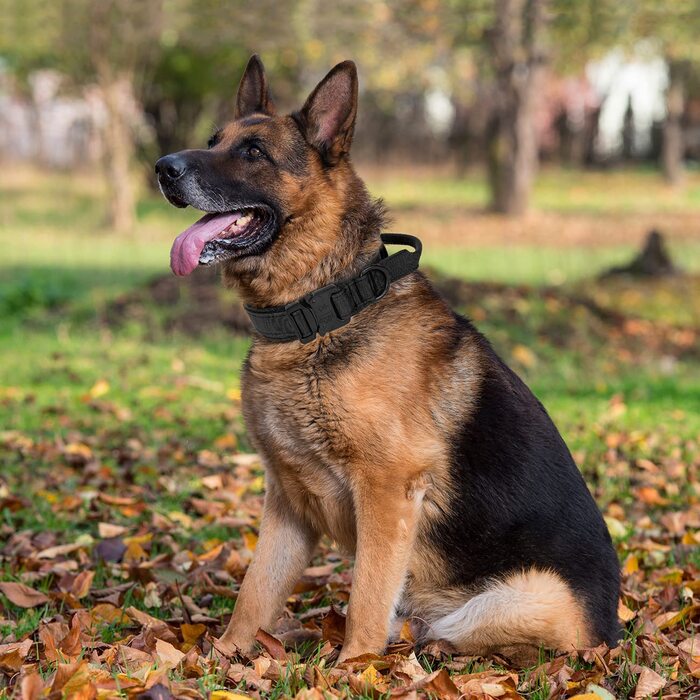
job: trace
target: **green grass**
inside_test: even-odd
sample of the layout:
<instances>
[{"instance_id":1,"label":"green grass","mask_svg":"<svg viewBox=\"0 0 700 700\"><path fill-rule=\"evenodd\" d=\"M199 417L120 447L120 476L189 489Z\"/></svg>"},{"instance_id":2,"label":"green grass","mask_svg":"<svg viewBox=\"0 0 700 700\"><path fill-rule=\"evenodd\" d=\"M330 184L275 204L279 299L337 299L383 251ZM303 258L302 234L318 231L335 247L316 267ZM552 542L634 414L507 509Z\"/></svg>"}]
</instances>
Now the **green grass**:
<instances>
[{"instance_id":1,"label":"green grass","mask_svg":"<svg viewBox=\"0 0 700 700\"><path fill-rule=\"evenodd\" d=\"M651 169L582 172L578 170L544 167L536 180L533 195L533 207L538 210L596 217L610 215L650 213L656 214L700 209L700 177L697 172L689 174L687 186L679 190L661 184L658 171ZM411 209L423 206L484 208L488 203L488 191L485 179L478 173L469 173L461 179L449 174L436 175L432 173L420 174L397 171L377 172L370 170L368 180L374 193L385 198L394 208Z\"/></svg>"},{"instance_id":2,"label":"green grass","mask_svg":"<svg viewBox=\"0 0 700 700\"><path fill-rule=\"evenodd\" d=\"M147 196L139 203L139 229L127 237L106 231L101 222L101 191L93 176L38 175L21 170L15 179L3 178L0 194L3 209L0 231L0 315L0 386L15 388L33 397L28 410L3 416L3 426L30 431L51 424L51 409L57 406L76 412L86 411L85 394L101 378L109 383L108 401L129 411L135 424L146 420L157 431L167 425L157 417L157 408L165 406L187 422L183 429L203 440L215 437L224 425L211 419L212 407L224 411L227 390L238 387L238 369L248 344L220 330L197 340L155 333L134 321L116 332L95 323L109 301L150 279L168 273L168 250L174 234L193 220L195 214L170 208L157 196ZM652 425L673 410L686 411L688 431L696 428L698 367L680 363L668 377L653 363L623 371L605 372L605 347L598 363L583 363L575 353L544 349L538 365L520 369L565 429L603 414L612 395L619 393L633 400L622 421ZM627 246L577 248L523 244L502 247L427 247L424 262L446 275L513 283L570 285L611 264L622 262L632 253ZM654 172L588 173L546 170L539 179L534 202L545 210L592 211L591 226L597 217L626 211L633 205L663 213L667 206L688 214L700 209L700 179L693 175L687 188L678 192L661 186ZM388 179L374 175L374 190L386 196L391 206L479 205L486 201L482 183L472 176L463 181L441 177L411 178L400 173ZM514 343L524 344L540 355L538 333L549 312L536 304L522 315L527 320L515 327L497 311L477 321L506 356ZM674 243L673 252L686 267L700 269L700 243ZM672 317L680 306L677 296L653 298L654 318ZM175 403L165 398L171 386L179 387Z\"/></svg>"}]
</instances>

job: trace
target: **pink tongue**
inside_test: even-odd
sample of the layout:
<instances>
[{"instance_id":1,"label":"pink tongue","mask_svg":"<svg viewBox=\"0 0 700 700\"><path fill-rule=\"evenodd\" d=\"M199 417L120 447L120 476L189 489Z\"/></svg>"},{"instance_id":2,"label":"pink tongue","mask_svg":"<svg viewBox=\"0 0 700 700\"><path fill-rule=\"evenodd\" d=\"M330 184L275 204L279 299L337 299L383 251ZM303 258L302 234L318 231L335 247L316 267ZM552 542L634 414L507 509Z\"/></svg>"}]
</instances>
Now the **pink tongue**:
<instances>
[{"instance_id":1,"label":"pink tongue","mask_svg":"<svg viewBox=\"0 0 700 700\"><path fill-rule=\"evenodd\" d=\"M237 212L218 214L207 214L200 219L179 235L175 240L171 249L171 268L176 275L181 276L189 275L198 265L201 253L206 243L219 235L229 226L234 223L242 216L242 212Z\"/></svg>"}]
</instances>

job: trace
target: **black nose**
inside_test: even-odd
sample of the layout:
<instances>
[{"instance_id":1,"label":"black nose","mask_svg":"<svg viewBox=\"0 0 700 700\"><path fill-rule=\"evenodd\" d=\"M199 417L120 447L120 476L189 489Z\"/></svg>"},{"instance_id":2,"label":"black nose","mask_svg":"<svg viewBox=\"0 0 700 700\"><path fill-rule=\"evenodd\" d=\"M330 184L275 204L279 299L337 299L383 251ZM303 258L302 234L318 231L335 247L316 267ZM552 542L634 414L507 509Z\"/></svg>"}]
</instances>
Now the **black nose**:
<instances>
[{"instance_id":1,"label":"black nose","mask_svg":"<svg viewBox=\"0 0 700 700\"><path fill-rule=\"evenodd\" d=\"M163 156L155 163L155 170L158 176L172 180L177 180L183 175L186 169L186 161L184 157L178 154Z\"/></svg>"}]
</instances>

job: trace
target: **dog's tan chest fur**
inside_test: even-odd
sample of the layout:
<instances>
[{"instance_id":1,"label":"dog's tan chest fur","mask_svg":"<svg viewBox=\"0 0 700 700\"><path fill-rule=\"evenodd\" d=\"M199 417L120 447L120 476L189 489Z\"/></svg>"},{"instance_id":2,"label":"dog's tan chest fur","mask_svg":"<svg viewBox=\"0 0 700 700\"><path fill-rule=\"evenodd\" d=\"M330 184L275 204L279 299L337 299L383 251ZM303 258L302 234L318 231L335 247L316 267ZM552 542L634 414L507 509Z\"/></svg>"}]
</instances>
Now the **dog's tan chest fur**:
<instances>
[{"instance_id":1,"label":"dog's tan chest fur","mask_svg":"<svg viewBox=\"0 0 700 700\"><path fill-rule=\"evenodd\" d=\"M253 347L243 378L245 418L254 442L297 513L348 551L354 551L356 534L353 495L359 486L371 484L381 492L388 483L401 484L404 498L413 498L416 491L423 491L427 516L445 513L449 460L444 434L464 419L470 407L465 398L465 384L477 385L478 377L468 352L464 351L455 363L449 365L434 358L414 353L416 335L429 334L434 327L448 322L441 304L432 310L417 306L414 314L409 307L390 312L401 316L403 323L385 322L370 337L363 337L362 349L347 355L334 346L332 336L313 351L303 347L291 353L289 346L265 345ZM403 291L407 307L416 289Z\"/></svg>"}]
</instances>

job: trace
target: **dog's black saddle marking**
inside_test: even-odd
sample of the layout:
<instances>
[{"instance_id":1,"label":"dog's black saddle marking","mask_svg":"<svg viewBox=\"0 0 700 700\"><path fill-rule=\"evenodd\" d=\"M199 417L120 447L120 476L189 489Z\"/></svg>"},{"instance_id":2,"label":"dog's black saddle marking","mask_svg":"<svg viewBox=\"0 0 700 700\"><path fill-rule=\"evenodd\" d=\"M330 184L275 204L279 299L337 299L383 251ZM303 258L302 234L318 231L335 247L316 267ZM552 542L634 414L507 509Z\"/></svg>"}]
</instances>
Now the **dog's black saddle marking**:
<instances>
[{"instance_id":1,"label":"dog's black saddle marking","mask_svg":"<svg viewBox=\"0 0 700 700\"><path fill-rule=\"evenodd\" d=\"M376 259L355 278L322 287L285 306L262 308L244 306L255 329L263 336L273 341L284 342L298 340L305 344L313 340L347 324L353 316L385 295L392 283L418 269L422 248L420 240L409 234L381 234L383 245ZM408 245L414 251L402 250L389 256L385 245Z\"/></svg>"}]
</instances>

